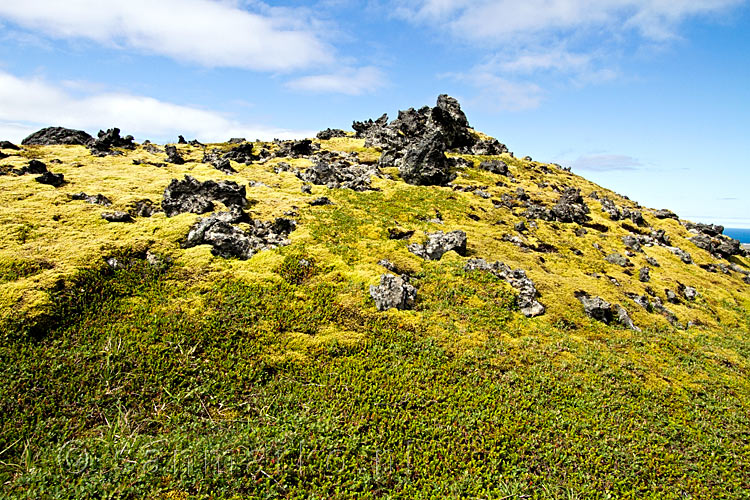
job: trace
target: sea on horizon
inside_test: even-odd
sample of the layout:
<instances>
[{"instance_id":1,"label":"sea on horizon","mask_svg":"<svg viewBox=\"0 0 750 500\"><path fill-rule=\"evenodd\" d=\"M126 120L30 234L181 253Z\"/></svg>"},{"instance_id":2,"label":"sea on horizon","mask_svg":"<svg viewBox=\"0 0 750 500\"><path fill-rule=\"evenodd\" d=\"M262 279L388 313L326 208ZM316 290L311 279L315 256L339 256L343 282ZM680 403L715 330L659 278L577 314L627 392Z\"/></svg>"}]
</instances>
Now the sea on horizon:
<instances>
[{"instance_id":1,"label":"sea on horizon","mask_svg":"<svg viewBox=\"0 0 750 500\"><path fill-rule=\"evenodd\" d=\"M746 228L724 228L724 234L730 237L740 241L742 243L750 244L750 229Z\"/></svg>"}]
</instances>

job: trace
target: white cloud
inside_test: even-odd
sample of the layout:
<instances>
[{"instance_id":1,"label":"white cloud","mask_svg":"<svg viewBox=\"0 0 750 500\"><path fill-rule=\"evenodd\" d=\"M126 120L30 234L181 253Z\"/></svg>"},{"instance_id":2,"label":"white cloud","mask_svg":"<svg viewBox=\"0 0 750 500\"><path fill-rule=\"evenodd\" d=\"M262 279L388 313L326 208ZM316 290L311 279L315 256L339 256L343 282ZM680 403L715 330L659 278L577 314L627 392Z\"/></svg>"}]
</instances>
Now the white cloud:
<instances>
[{"instance_id":1,"label":"white cloud","mask_svg":"<svg viewBox=\"0 0 750 500\"><path fill-rule=\"evenodd\" d=\"M520 36L526 38L546 32L579 30L586 28L597 30L605 29L614 32L620 31L624 28L636 30L645 37L658 40L672 37L677 24L690 17L723 12L732 7L745 3L745 0L526 0L522 2L515 0L421 0L416 2L397 1L396 15L417 22L437 22L449 28L456 36L483 43L513 40Z\"/></svg>"},{"instance_id":2,"label":"white cloud","mask_svg":"<svg viewBox=\"0 0 750 500\"><path fill-rule=\"evenodd\" d=\"M356 69L348 68L334 73L305 76L288 82L286 86L292 89L320 93L339 93L351 95L360 95L372 92L384 86L386 82L381 71L374 67L370 66Z\"/></svg>"},{"instance_id":3,"label":"white cloud","mask_svg":"<svg viewBox=\"0 0 750 500\"><path fill-rule=\"evenodd\" d=\"M74 96L62 86L57 86L41 80L20 78L0 71L0 132L2 139L19 141L31 132L45 126L62 126L86 130L92 132L114 126L121 128L124 134L131 134L141 139L172 140L179 134L205 141L224 141L231 137L238 137L269 139L274 137L287 138L310 137L313 131L294 131L245 123L223 114L208 110L161 101L150 97L119 93L99 93L82 96Z\"/></svg>"},{"instance_id":4,"label":"white cloud","mask_svg":"<svg viewBox=\"0 0 750 500\"><path fill-rule=\"evenodd\" d=\"M250 12L240 7L237 2L210 0L135 0L113 2L96 0L26 0L0 2L0 17L28 29L37 30L51 37L67 39L86 39L110 46L133 49L210 67L234 67L257 70L282 71L310 67L331 62L333 58L332 50L309 26L315 24L304 9L293 10L265 8L262 15Z\"/></svg>"},{"instance_id":5,"label":"white cloud","mask_svg":"<svg viewBox=\"0 0 750 500\"><path fill-rule=\"evenodd\" d=\"M599 172L610 171L636 170L643 165L641 161L636 158L630 156L617 154L596 154L594 155L588 155L580 156L575 160L570 163L571 167L575 170L594 171L601 171Z\"/></svg>"}]
</instances>

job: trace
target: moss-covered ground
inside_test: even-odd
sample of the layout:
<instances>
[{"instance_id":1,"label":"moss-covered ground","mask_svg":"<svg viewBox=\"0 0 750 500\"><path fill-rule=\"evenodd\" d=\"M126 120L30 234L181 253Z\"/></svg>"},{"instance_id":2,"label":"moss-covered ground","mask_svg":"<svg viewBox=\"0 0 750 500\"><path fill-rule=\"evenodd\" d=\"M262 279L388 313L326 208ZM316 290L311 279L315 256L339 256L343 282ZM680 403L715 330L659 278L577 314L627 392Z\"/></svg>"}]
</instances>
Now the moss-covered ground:
<instances>
[{"instance_id":1,"label":"moss-covered ground","mask_svg":"<svg viewBox=\"0 0 750 500\"><path fill-rule=\"evenodd\" d=\"M187 165L133 165L131 160L164 161L140 148L123 156L94 158L82 147L32 147L1 162L19 168L34 156L69 182L58 189L34 182L33 176L0 176L0 497L19 498L750 498L750 290L737 274L710 273L698 265L718 262L686 239L691 235L674 219L660 220L640 207L651 229L665 229L675 245L690 252L696 264L686 265L664 247L650 247L632 257L634 269L621 268L602 259L611 252L625 253L621 237L632 233L632 225L610 220L596 199L586 198L595 228L541 221L523 237L529 246L553 245L557 252L524 251L504 239L523 218L523 207L508 208L491 203L522 186L535 202L551 206L566 185L611 198L620 206L636 209L635 203L556 167L505 156L513 179L470 168L462 170L455 184L482 187L493 199L443 187L418 187L399 182L395 168L372 183L379 190L360 193L315 186L311 195L300 193L301 182L290 172L274 173L274 162L235 166L239 173L228 176L201 162L202 150L180 145ZM296 210L299 222L288 247L260 252L247 261L214 257L207 245L183 250L180 243L198 216L186 213L169 219L161 213L129 224L106 223L99 214L148 198L158 203L168 182L187 173L201 180L261 181L268 186L248 187L249 214L264 221ZM547 314L530 320L517 312L514 289L490 274L462 270L469 257L497 260L525 269L538 287ZM412 275L419 294L414 311L376 312L367 290L382 274L381 257ZM447 253L440 261L426 262L406 251L406 241L388 239L388 227L417 231L411 241L420 241L426 231L463 229L468 235L468 256ZM573 293L580 289L625 306L642 332L602 324L585 316ZM624 293L647 294L646 287L662 298L680 325L636 305ZM323 148L357 152L369 162L379 155L353 138L324 141ZM664 288L677 290L678 282L698 289L698 300L667 305ZM105 208L68 198L80 191L110 197L114 206ZM647 255L659 261L648 284L637 279ZM141 258L148 248L170 264L154 267ZM308 201L325 194L334 205L314 207ZM103 260L113 255L126 265L113 270ZM733 257L735 264L748 268L748 259ZM304 168L307 160L284 160Z\"/></svg>"}]
</instances>

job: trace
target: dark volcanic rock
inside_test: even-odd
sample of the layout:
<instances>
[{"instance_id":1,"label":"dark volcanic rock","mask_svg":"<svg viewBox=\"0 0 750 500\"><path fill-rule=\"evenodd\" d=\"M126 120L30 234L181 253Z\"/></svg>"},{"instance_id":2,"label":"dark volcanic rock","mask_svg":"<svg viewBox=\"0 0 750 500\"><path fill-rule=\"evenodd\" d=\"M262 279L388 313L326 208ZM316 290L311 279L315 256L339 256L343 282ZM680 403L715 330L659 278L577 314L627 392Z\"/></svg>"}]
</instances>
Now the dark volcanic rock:
<instances>
[{"instance_id":1,"label":"dark volcanic rock","mask_svg":"<svg viewBox=\"0 0 750 500\"><path fill-rule=\"evenodd\" d=\"M639 270L639 281L644 282L649 282L650 280L650 268L646 267L644 267Z\"/></svg>"},{"instance_id":2,"label":"dark volcanic rock","mask_svg":"<svg viewBox=\"0 0 750 500\"><path fill-rule=\"evenodd\" d=\"M478 140L474 145L469 148L463 148L462 152L477 155L481 155L496 156L504 153L508 153L508 148L496 139L492 138L490 139L482 140Z\"/></svg>"},{"instance_id":3,"label":"dark volcanic rock","mask_svg":"<svg viewBox=\"0 0 750 500\"><path fill-rule=\"evenodd\" d=\"M500 160L490 160L486 161L482 161L479 165L479 168L499 175L508 176L508 165L504 162Z\"/></svg>"},{"instance_id":4,"label":"dark volcanic rock","mask_svg":"<svg viewBox=\"0 0 750 500\"><path fill-rule=\"evenodd\" d=\"M84 131L69 129L61 127L49 127L40 130L26 137L22 142L23 145L79 145L88 146L94 143L93 137Z\"/></svg>"},{"instance_id":5,"label":"dark volcanic rock","mask_svg":"<svg viewBox=\"0 0 750 500\"><path fill-rule=\"evenodd\" d=\"M580 189L568 188L561 196L559 200L552 210L556 220L560 222L566 222L585 223L588 219L589 208L585 203L580 193Z\"/></svg>"},{"instance_id":6,"label":"dark volcanic rock","mask_svg":"<svg viewBox=\"0 0 750 500\"><path fill-rule=\"evenodd\" d=\"M382 274L380 280L380 285L371 285L369 290L372 297L378 310L383 311L393 308L401 310L412 309L415 303L417 294L416 288L406 281L402 277L391 274Z\"/></svg>"},{"instance_id":7,"label":"dark volcanic rock","mask_svg":"<svg viewBox=\"0 0 750 500\"><path fill-rule=\"evenodd\" d=\"M160 210L159 206L155 204L152 200L148 199L142 199L134 202L129 210L132 216L139 217L151 217L152 215Z\"/></svg>"},{"instance_id":8,"label":"dark volcanic rock","mask_svg":"<svg viewBox=\"0 0 750 500\"><path fill-rule=\"evenodd\" d=\"M201 183L189 175L185 175L185 179L181 181L176 179L172 180L164 192L162 203L162 208L168 217L187 212L200 214L213 210L215 201L219 201L229 208L235 207L242 208L247 204L245 187L231 181L224 181L218 182L211 180Z\"/></svg>"},{"instance_id":9,"label":"dark volcanic rock","mask_svg":"<svg viewBox=\"0 0 750 500\"><path fill-rule=\"evenodd\" d=\"M339 129L334 129L328 128L328 129L321 131L317 133L316 138L323 140L329 140L335 137L346 137L346 131Z\"/></svg>"},{"instance_id":10,"label":"dark volcanic rock","mask_svg":"<svg viewBox=\"0 0 750 500\"><path fill-rule=\"evenodd\" d=\"M677 220L679 220L679 217L673 212L669 210L665 209L654 210L654 216L659 219L665 219L669 218Z\"/></svg>"},{"instance_id":11,"label":"dark volcanic rock","mask_svg":"<svg viewBox=\"0 0 750 500\"><path fill-rule=\"evenodd\" d=\"M134 221L130 214L126 212L122 211L115 211L113 212L105 212L101 214L101 217L109 222L122 222L129 223Z\"/></svg>"},{"instance_id":12,"label":"dark volcanic rock","mask_svg":"<svg viewBox=\"0 0 750 500\"><path fill-rule=\"evenodd\" d=\"M61 173L53 173L48 171L35 178L35 181L44 184L52 185L54 187L59 187L64 184L64 175Z\"/></svg>"},{"instance_id":13,"label":"dark volcanic rock","mask_svg":"<svg viewBox=\"0 0 750 500\"><path fill-rule=\"evenodd\" d=\"M180 154L177 149L175 145L165 145L165 151L167 155L166 161L170 163L177 164L184 164L185 162L184 158Z\"/></svg>"},{"instance_id":14,"label":"dark volcanic rock","mask_svg":"<svg viewBox=\"0 0 750 500\"><path fill-rule=\"evenodd\" d=\"M377 166L352 164L346 161L340 159L329 161L321 157L315 160L315 164L303 171L297 171L296 176L305 182L317 185L322 185L332 188L351 189L355 191L361 191L372 190L371 179L374 176L380 176L380 172Z\"/></svg>"},{"instance_id":15,"label":"dark volcanic rock","mask_svg":"<svg viewBox=\"0 0 750 500\"><path fill-rule=\"evenodd\" d=\"M606 324L610 324L615 320L624 326L633 330L640 331L638 327L634 325L627 312L621 305L617 304L613 305L600 297L590 296L584 292L576 292L576 297L582 304L584 308L584 312L590 317Z\"/></svg>"},{"instance_id":16,"label":"dark volcanic rock","mask_svg":"<svg viewBox=\"0 0 750 500\"><path fill-rule=\"evenodd\" d=\"M405 182L416 185L445 185L454 179L456 175L450 172L450 163L445 155L445 148L441 133L436 133L419 141L407 149L401 161L399 168L400 173Z\"/></svg>"},{"instance_id":17,"label":"dark volcanic rock","mask_svg":"<svg viewBox=\"0 0 750 500\"><path fill-rule=\"evenodd\" d=\"M183 136L182 135L178 135L178 144L187 144L187 142Z\"/></svg>"},{"instance_id":18,"label":"dark volcanic rock","mask_svg":"<svg viewBox=\"0 0 750 500\"><path fill-rule=\"evenodd\" d=\"M48 171L46 165L42 162L38 160L31 160L28 165L22 168L19 173L23 175L24 174L43 174Z\"/></svg>"},{"instance_id":19,"label":"dark volcanic rock","mask_svg":"<svg viewBox=\"0 0 750 500\"><path fill-rule=\"evenodd\" d=\"M253 153L254 147L252 143L244 143L232 149L224 154L221 158L228 160L232 160L238 163L251 164L252 162L260 160L260 156ZM206 161L206 157L204 154L204 162Z\"/></svg>"},{"instance_id":20,"label":"dark volcanic rock","mask_svg":"<svg viewBox=\"0 0 750 500\"><path fill-rule=\"evenodd\" d=\"M275 157L286 158L298 158L312 155L314 151L314 147L319 147L319 143L313 146L312 140L306 139L301 140L281 141L279 149L276 153Z\"/></svg>"},{"instance_id":21,"label":"dark volcanic rock","mask_svg":"<svg viewBox=\"0 0 750 500\"><path fill-rule=\"evenodd\" d=\"M17 150L15 151L21 150L21 148L7 140L2 140L4 141L0 141L0 149L13 150Z\"/></svg>"},{"instance_id":22,"label":"dark volcanic rock","mask_svg":"<svg viewBox=\"0 0 750 500\"><path fill-rule=\"evenodd\" d=\"M460 230L444 233L441 231L427 235L428 241L424 244L415 243L408 246L408 250L416 255L428 260L438 260L447 252L452 250L457 252L460 255L465 255L467 240L465 232Z\"/></svg>"},{"instance_id":23,"label":"dark volcanic rock","mask_svg":"<svg viewBox=\"0 0 750 500\"><path fill-rule=\"evenodd\" d=\"M311 207L312 206L316 206L333 205L333 202L328 198L324 196L315 199L310 202Z\"/></svg>"},{"instance_id":24,"label":"dark volcanic rock","mask_svg":"<svg viewBox=\"0 0 750 500\"><path fill-rule=\"evenodd\" d=\"M233 174L237 172L231 165L230 160L226 159L220 159L214 162L211 162L211 165L216 169L228 175Z\"/></svg>"},{"instance_id":25,"label":"dark volcanic rock","mask_svg":"<svg viewBox=\"0 0 750 500\"><path fill-rule=\"evenodd\" d=\"M618 253L612 253L614 254L607 255L604 259L611 263L623 267L627 267L633 264L625 257Z\"/></svg>"},{"instance_id":26,"label":"dark volcanic rock","mask_svg":"<svg viewBox=\"0 0 750 500\"><path fill-rule=\"evenodd\" d=\"M528 317L533 317L541 315L545 312L545 307L537 301L538 293L532 280L527 276L525 271L521 269L512 270L509 266L501 262L488 263L483 259L470 259L464 267L464 271L473 271L475 270L489 272L509 283L514 288L519 292L517 300L517 304L521 313Z\"/></svg>"},{"instance_id":27,"label":"dark volcanic rock","mask_svg":"<svg viewBox=\"0 0 750 500\"><path fill-rule=\"evenodd\" d=\"M239 209L231 212L224 212L200 219L188 234L185 246L187 248L203 244L208 244L212 246L212 254L226 258L235 257L241 259L247 259L259 251L289 244L288 234L296 228L296 223L290 219L278 218L272 222L249 220L249 228L244 230L233 224L247 217Z\"/></svg>"},{"instance_id":28,"label":"dark volcanic rock","mask_svg":"<svg viewBox=\"0 0 750 500\"><path fill-rule=\"evenodd\" d=\"M397 228L388 228L388 238L396 240L407 240L411 238L415 232L414 230L407 231L401 230Z\"/></svg>"},{"instance_id":29,"label":"dark volcanic rock","mask_svg":"<svg viewBox=\"0 0 750 500\"><path fill-rule=\"evenodd\" d=\"M113 128L106 131L99 130L98 137L90 147L93 154L107 155L114 147L128 149L135 149L136 145L133 141L133 137L129 135L124 138L120 136L120 128Z\"/></svg>"},{"instance_id":30,"label":"dark volcanic rock","mask_svg":"<svg viewBox=\"0 0 750 500\"><path fill-rule=\"evenodd\" d=\"M83 192L70 195L71 199L76 200L81 200L91 204L95 204L105 206L109 206L113 203L107 197L101 194L93 195L88 195Z\"/></svg>"}]
</instances>

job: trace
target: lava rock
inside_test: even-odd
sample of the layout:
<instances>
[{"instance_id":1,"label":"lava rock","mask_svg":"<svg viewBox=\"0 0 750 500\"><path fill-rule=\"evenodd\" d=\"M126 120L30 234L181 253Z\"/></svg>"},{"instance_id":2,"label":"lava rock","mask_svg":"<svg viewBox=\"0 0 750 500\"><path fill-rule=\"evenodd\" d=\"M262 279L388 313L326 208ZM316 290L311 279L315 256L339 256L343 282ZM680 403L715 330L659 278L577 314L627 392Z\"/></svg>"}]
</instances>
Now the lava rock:
<instances>
[{"instance_id":1,"label":"lava rock","mask_svg":"<svg viewBox=\"0 0 750 500\"><path fill-rule=\"evenodd\" d=\"M187 144L187 142L183 136L182 135L178 135L178 144Z\"/></svg>"},{"instance_id":2,"label":"lava rock","mask_svg":"<svg viewBox=\"0 0 750 500\"><path fill-rule=\"evenodd\" d=\"M149 199L141 199L143 200L138 200L133 203L132 207L129 211L132 216L139 217L150 217L156 212L160 211L159 207L153 201Z\"/></svg>"},{"instance_id":3,"label":"lava rock","mask_svg":"<svg viewBox=\"0 0 750 500\"><path fill-rule=\"evenodd\" d=\"M19 173L22 175L27 174L36 174L34 175L43 174L48 172L46 165L42 162L38 160L31 160L28 165L22 168Z\"/></svg>"},{"instance_id":4,"label":"lava rock","mask_svg":"<svg viewBox=\"0 0 750 500\"><path fill-rule=\"evenodd\" d=\"M639 281L644 282L649 282L650 280L650 268L646 267L644 267L639 270Z\"/></svg>"},{"instance_id":5,"label":"lava rock","mask_svg":"<svg viewBox=\"0 0 750 500\"><path fill-rule=\"evenodd\" d=\"M244 143L230 150L223 155L221 159L232 160L238 163L250 164L253 162L260 160L260 156L254 153L254 145L251 143ZM204 154L204 162L207 160Z\"/></svg>"},{"instance_id":6,"label":"lava rock","mask_svg":"<svg viewBox=\"0 0 750 500\"><path fill-rule=\"evenodd\" d=\"M526 218L531 219L538 219L547 221L551 221L555 220L555 216L553 212L549 209L543 206L536 204L529 204L524 214Z\"/></svg>"},{"instance_id":7,"label":"lava rock","mask_svg":"<svg viewBox=\"0 0 750 500\"><path fill-rule=\"evenodd\" d=\"M311 194L312 192L312 186L309 184L302 184L301 188L300 189L303 194Z\"/></svg>"},{"instance_id":8,"label":"lava rock","mask_svg":"<svg viewBox=\"0 0 750 500\"><path fill-rule=\"evenodd\" d=\"M679 289L685 299L689 301L694 301L697 297L697 291L695 288L688 286L680 286Z\"/></svg>"},{"instance_id":9,"label":"lava rock","mask_svg":"<svg viewBox=\"0 0 750 500\"><path fill-rule=\"evenodd\" d=\"M504 162L500 160L489 160L480 162L479 168L499 175L507 176L509 172L508 165Z\"/></svg>"},{"instance_id":10,"label":"lava rock","mask_svg":"<svg viewBox=\"0 0 750 500\"><path fill-rule=\"evenodd\" d=\"M585 203L580 193L580 189L568 188L561 196L557 203L552 209L555 219L560 222L566 222L585 223L588 219L589 208Z\"/></svg>"},{"instance_id":11,"label":"lava rock","mask_svg":"<svg viewBox=\"0 0 750 500\"><path fill-rule=\"evenodd\" d=\"M84 131L69 129L61 127L48 127L40 130L26 137L22 142L23 145L78 145L89 146L94 143L93 137Z\"/></svg>"},{"instance_id":12,"label":"lava rock","mask_svg":"<svg viewBox=\"0 0 750 500\"><path fill-rule=\"evenodd\" d=\"M466 152L466 148L461 152L469 153L475 155L481 155L496 156L501 154L508 153L508 148L496 139L490 138L491 139L477 140Z\"/></svg>"},{"instance_id":13,"label":"lava rock","mask_svg":"<svg viewBox=\"0 0 750 500\"><path fill-rule=\"evenodd\" d=\"M675 304L679 304L680 302L679 298L675 292L669 289L665 289L665 291L666 297L668 302Z\"/></svg>"},{"instance_id":14,"label":"lava rock","mask_svg":"<svg viewBox=\"0 0 750 500\"><path fill-rule=\"evenodd\" d=\"M2 140L4 141L0 141L0 149L13 150L19 151L22 148L6 140Z\"/></svg>"},{"instance_id":15,"label":"lava rock","mask_svg":"<svg viewBox=\"0 0 750 500\"><path fill-rule=\"evenodd\" d=\"M93 154L97 154L104 155L110 152L114 147L128 149L135 149L136 145L133 136L129 135L124 138L120 136L120 128L113 128L106 131L99 130L98 137L90 147Z\"/></svg>"},{"instance_id":16,"label":"lava rock","mask_svg":"<svg viewBox=\"0 0 750 500\"><path fill-rule=\"evenodd\" d=\"M327 197L323 196L315 199L310 202L311 207L312 206L316 206L333 205L333 202L329 199Z\"/></svg>"},{"instance_id":17,"label":"lava rock","mask_svg":"<svg viewBox=\"0 0 750 500\"><path fill-rule=\"evenodd\" d=\"M404 181L414 185L446 185L456 177L450 170L450 163L445 155L445 148L442 135L438 132L423 139L408 147L399 165L399 171Z\"/></svg>"},{"instance_id":18,"label":"lava rock","mask_svg":"<svg viewBox=\"0 0 750 500\"><path fill-rule=\"evenodd\" d=\"M408 240L414 235L415 231L411 230L404 231L397 228L388 228L388 238L394 240Z\"/></svg>"},{"instance_id":19,"label":"lava rock","mask_svg":"<svg viewBox=\"0 0 750 500\"><path fill-rule=\"evenodd\" d=\"M665 209L660 209L653 212L654 216L658 219L672 219L679 220L679 217L673 212L669 210Z\"/></svg>"},{"instance_id":20,"label":"lava rock","mask_svg":"<svg viewBox=\"0 0 750 500\"><path fill-rule=\"evenodd\" d=\"M489 272L493 274L497 277L506 281L513 287L519 291L517 302L521 313L528 317L534 317L543 314L545 310L544 306L536 300L538 293L532 280L528 278L525 271L521 269L512 270L510 267L500 262L488 263L483 259L470 259L464 267L465 271L479 270Z\"/></svg>"},{"instance_id":21,"label":"lava rock","mask_svg":"<svg viewBox=\"0 0 750 500\"><path fill-rule=\"evenodd\" d=\"M640 243L638 239L630 235L622 237L623 242L626 248L628 248L634 251L638 252L642 251Z\"/></svg>"},{"instance_id":22,"label":"lava rock","mask_svg":"<svg viewBox=\"0 0 750 500\"><path fill-rule=\"evenodd\" d=\"M176 179L172 180L164 192L162 203L162 208L168 217L187 212L201 214L213 210L215 201L219 201L229 208L234 207L242 208L247 204L245 187L231 181L224 181L218 182L211 180L201 183L189 175L185 175L185 179L181 181Z\"/></svg>"},{"instance_id":23,"label":"lava rock","mask_svg":"<svg viewBox=\"0 0 750 500\"><path fill-rule=\"evenodd\" d=\"M170 163L176 164L180 165L185 163L184 159L177 150L176 146L172 145L165 145L165 151L167 155L166 161Z\"/></svg>"},{"instance_id":24,"label":"lava rock","mask_svg":"<svg viewBox=\"0 0 750 500\"><path fill-rule=\"evenodd\" d=\"M320 140L329 140L335 137L346 137L347 133L344 130L327 128L326 130L321 131L317 133L316 138Z\"/></svg>"},{"instance_id":25,"label":"lava rock","mask_svg":"<svg viewBox=\"0 0 750 500\"><path fill-rule=\"evenodd\" d=\"M313 155L314 147L311 140L307 139L301 140L282 141L279 148L275 156L281 158L298 158ZM316 144L316 148L320 146Z\"/></svg>"},{"instance_id":26,"label":"lava rock","mask_svg":"<svg viewBox=\"0 0 750 500\"><path fill-rule=\"evenodd\" d=\"M381 175L377 167L368 165L350 164L349 162L339 158L331 161L319 157L312 166L303 171L297 171L296 176L305 182L317 185L324 185L332 189L336 188L341 189L351 189L355 191L362 191L373 190L371 183L372 177Z\"/></svg>"},{"instance_id":27,"label":"lava rock","mask_svg":"<svg viewBox=\"0 0 750 500\"><path fill-rule=\"evenodd\" d=\"M120 222L129 223L134 221L130 214L126 212L122 211L115 211L113 212L105 212L101 214L102 218L109 222Z\"/></svg>"},{"instance_id":28,"label":"lava rock","mask_svg":"<svg viewBox=\"0 0 750 500\"><path fill-rule=\"evenodd\" d=\"M109 206L113 203L107 197L101 194L93 195L88 195L83 192L70 195L71 199L76 200L81 200L91 204L95 204L105 206Z\"/></svg>"},{"instance_id":29,"label":"lava rock","mask_svg":"<svg viewBox=\"0 0 750 500\"><path fill-rule=\"evenodd\" d=\"M371 285L369 290L378 311L385 311L394 308L401 310L412 309L416 301L417 291L415 287L409 283L402 277L391 274L382 274L380 280L380 285Z\"/></svg>"},{"instance_id":30,"label":"lava rock","mask_svg":"<svg viewBox=\"0 0 750 500\"><path fill-rule=\"evenodd\" d=\"M685 264L692 264L693 262L691 255L687 252L677 247L667 247L667 249L671 251L674 255L678 256Z\"/></svg>"},{"instance_id":31,"label":"lava rock","mask_svg":"<svg viewBox=\"0 0 750 500\"><path fill-rule=\"evenodd\" d=\"M611 263L619 266L624 267L632 266L630 260L618 253L614 253L606 256L604 259Z\"/></svg>"},{"instance_id":32,"label":"lava rock","mask_svg":"<svg viewBox=\"0 0 750 500\"><path fill-rule=\"evenodd\" d=\"M296 227L296 223L290 219L278 218L272 222L249 220L246 214L239 209L235 209L229 212L222 212L198 220L189 233L184 246L188 248L203 244L208 244L212 246L212 254L226 258L234 257L244 260L249 258L259 251L289 244L288 236ZM243 230L233 223L246 221L249 226L248 230Z\"/></svg>"},{"instance_id":33,"label":"lava rock","mask_svg":"<svg viewBox=\"0 0 750 500\"><path fill-rule=\"evenodd\" d=\"M53 173L48 171L35 178L35 181L44 184L52 185L54 187L61 187L64 183L64 175L61 173Z\"/></svg>"},{"instance_id":34,"label":"lava rock","mask_svg":"<svg viewBox=\"0 0 750 500\"><path fill-rule=\"evenodd\" d=\"M467 242L466 233L460 230L457 230L446 233L440 231L426 235L428 239L425 244L421 244L415 243L408 246L408 250L412 253L427 260L439 260L447 252L452 250L457 252L460 255L465 255Z\"/></svg>"}]
</instances>

